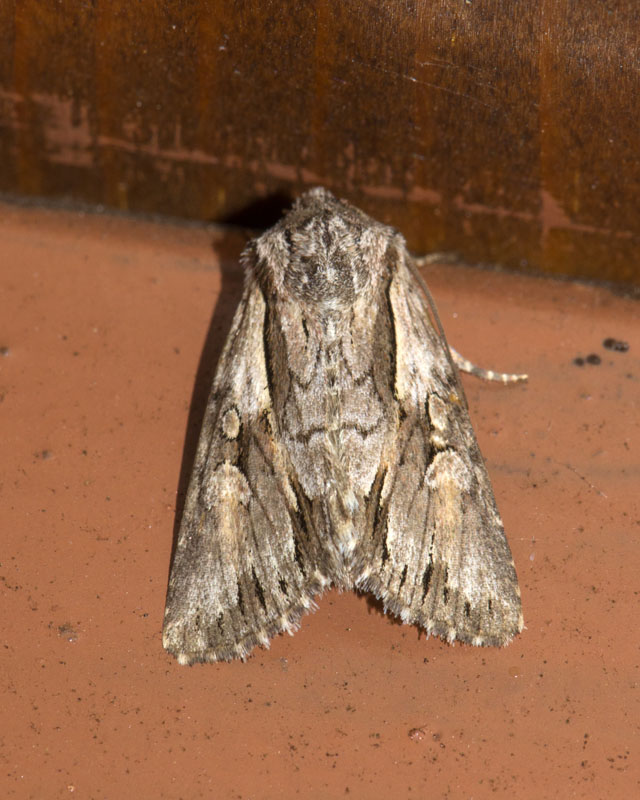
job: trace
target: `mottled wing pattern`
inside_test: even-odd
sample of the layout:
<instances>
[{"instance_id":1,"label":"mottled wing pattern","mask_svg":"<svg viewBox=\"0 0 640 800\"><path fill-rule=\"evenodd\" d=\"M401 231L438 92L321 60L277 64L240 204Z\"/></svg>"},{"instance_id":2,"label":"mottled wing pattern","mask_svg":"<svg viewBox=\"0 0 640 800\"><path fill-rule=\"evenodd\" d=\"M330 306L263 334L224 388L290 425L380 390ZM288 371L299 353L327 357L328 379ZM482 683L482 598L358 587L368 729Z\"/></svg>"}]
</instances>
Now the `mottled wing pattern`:
<instances>
[{"instance_id":1,"label":"mottled wing pattern","mask_svg":"<svg viewBox=\"0 0 640 800\"><path fill-rule=\"evenodd\" d=\"M317 560L303 531L307 521L287 472L286 457L273 432L273 416L264 351L265 304L259 285L250 279L219 364L203 425L170 576L164 624L163 645L184 664L244 657L258 644L266 645L276 633L295 630L299 617L313 605L313 598L329 581L315 566Z\"/></svg>"},{"instance_id":2,"label":"mottled wing pattern","mask_svg":"<svg viewBox=\"0 0 640 800\"><path fill-rule=\"evenodd\" d=\"M515 570L484 463L476 441L458 379L440 335L430 323L420 289L404 263L406 252L398 263L389 291L395 334L395 394L400 410L394 453L388 452L370 496L372 531L366 533L357 567L356 584L381 598L387 610L433 634L478 645L504 645L523 628L519 590Z\"/></svg>"}]
</instances>

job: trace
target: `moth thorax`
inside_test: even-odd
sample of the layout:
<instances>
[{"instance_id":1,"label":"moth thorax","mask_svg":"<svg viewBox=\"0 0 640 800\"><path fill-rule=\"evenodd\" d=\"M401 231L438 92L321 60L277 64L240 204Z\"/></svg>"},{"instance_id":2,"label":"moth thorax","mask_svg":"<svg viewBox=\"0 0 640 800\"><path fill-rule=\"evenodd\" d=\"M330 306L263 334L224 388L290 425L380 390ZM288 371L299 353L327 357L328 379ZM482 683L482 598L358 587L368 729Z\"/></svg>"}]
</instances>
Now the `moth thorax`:
<instances>
[{"instance_id":1,"label":"moth thorax","mask_svg":"<svg viewBox=\"0 0 640 800\"><path fill-rule=\"evenodd\" d=\"M333 218L310 221L307 227L290 232L288 237L289 249L289 259L284 268L284 285L286 290L306 304L322 310L344 310L350 308L358 297L369 288L371 280L371 269L362 251L359 230L353 226L345 226L342 220Z\"/></svg>"},{"instance_id":2,"label":"moth thorax","mask_svg":"<svg viewBox=\"0 0 640 800\"><path fill-rule=\"evenodd\" d=\"M368 287L368 278L367 274L354 268L353 264L347 264L341 254L337 253L328 258L305 256L289 264L285 276L285 287L290 293L308 306L313 306L321 312L326 311L343 312L351 308L356 299Z\"/></svg>"}]
</instances>

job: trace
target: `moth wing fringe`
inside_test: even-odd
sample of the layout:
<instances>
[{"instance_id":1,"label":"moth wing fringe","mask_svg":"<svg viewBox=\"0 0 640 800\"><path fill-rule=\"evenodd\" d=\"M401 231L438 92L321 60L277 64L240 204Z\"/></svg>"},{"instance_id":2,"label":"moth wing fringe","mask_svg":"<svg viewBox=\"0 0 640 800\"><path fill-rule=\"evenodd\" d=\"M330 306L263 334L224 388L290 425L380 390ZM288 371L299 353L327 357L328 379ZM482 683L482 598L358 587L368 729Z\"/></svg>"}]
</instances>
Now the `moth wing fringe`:
<instances>
[{"instance_id":1,"label":"moth wing fringe","mask_svg":"<svg viewBox=\"0 0 640 800\"><path fill-rule=\"evenodd\" d=\"M424 614L414 610L396 598L390 596L382 580L372 573L366 576L358 578L355 582L358 589L372 594L383 603L384 612L389 613L398 618L405 624L415 625L424 631L428 637L433 635L441 638L451 644L457 641L475 646L490 647L505 647L523 629L524 623L521 610L516 624L502 629L498 632L492 633L454 628L447 622L428 617Z\"/></svg>"},{"instance_id":2,"label":"moth wing fringe","mask_svg":"<svg viewBox=\"0 0 640 800\"><path fill-rule=\"evenodd\" d=\"M209 663L223 661L227 662L237 659L245 661L257 646L268 649L273 638L278 635L284 633L294 634L300 627L302 617L309 613L314 613L318 608L315 598L323 593L325 586L321 581L312 586L308 587L307 594L300 598L298 602L264 628L259 630L252 630L232 645L213 648L195 652L184 652L171 645L171 627L166 628L163 640L164 646L178 661L182 665L192 665L198 663Z\"/></svg>"}]
</instances>

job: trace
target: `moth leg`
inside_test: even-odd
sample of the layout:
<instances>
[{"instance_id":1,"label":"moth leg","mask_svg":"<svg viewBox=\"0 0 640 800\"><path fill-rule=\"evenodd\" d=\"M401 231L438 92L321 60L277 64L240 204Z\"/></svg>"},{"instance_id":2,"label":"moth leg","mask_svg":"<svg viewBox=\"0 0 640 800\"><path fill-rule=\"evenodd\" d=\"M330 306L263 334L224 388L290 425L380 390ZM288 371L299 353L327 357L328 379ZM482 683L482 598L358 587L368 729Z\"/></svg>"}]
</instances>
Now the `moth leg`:
<instances>
[{"instance_id":1,"label":"moth leg","mask_svg":"<svg viewBox=\"0 0 640 800\"><path fill-rule=\"evenodd\" d=\"M528 380L528 375L524 374L498 373L491 370L486 370L475 365L447 344L446 340L434 301L427 286L417 268L435 262L446 262L446 257L452 254L440 253L433 253L418 259L407 259L406 266L417 282L423 293L429 310L433 316L434 330L438 331L453 361L460 370L485 380L501 382L505 384L524 381ZM424 313L426 318L426 308L417 313ZM427 335L427 339L432 338Z\"/></svg>"},{"instance_id":2,"label":"moth leg","mask_svg":"<svg viewBox=\"0 0 640 800\"><path fill-rule=\"evenodd\" d=\"M430 253L423 256L413 258L416 265L419 268L433 264L453 264L460 263L461 259L457 253L449 251L439 251Z\"/></svg>"},{"instance_id":3,"label":"moth leg","mask_svg":"<svg viewBox=\"0 0 640 800\"><path fill-rule=\"evenodd\" d=\"M449 347L454 362L458 368L460 370L473 375L483 380L500 382L504 384L527 381L529 375L523 374L501 373L479 367L464 357L453 348Z\"/></svg>"}]
</instances>

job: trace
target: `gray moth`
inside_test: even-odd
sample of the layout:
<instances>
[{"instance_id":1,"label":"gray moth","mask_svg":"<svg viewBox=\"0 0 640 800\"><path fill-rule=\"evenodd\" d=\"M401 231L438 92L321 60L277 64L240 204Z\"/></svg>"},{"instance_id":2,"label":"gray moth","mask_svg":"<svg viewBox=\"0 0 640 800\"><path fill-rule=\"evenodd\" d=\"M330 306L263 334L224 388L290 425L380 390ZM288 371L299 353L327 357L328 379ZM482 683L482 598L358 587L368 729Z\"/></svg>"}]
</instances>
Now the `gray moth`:
<instances>
[{"instance_id":1,"label":"gray moth","mask_svg":"<svg viewBox=\"0 0 640 800\"><path fill-rule=\"evenodd\" d=\"M507 382L524 378L481 371L448 348L434 308L401 234L319 187L305 193L275 226L249 244L244 254L245 289L217 368L203 424L171 569L164 622L163 646L183 664L245 658L257 644L267 646L276 633L296 631L302 615L315 607L314 598L330 586L372 592L390 613L435 635L476 645L505 645L524 627L515 568L484 463L476 441L456 367Z\"/></svg>"}]
</instances>

